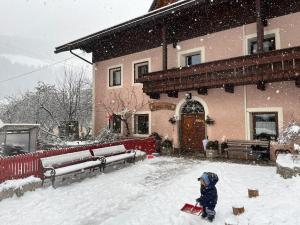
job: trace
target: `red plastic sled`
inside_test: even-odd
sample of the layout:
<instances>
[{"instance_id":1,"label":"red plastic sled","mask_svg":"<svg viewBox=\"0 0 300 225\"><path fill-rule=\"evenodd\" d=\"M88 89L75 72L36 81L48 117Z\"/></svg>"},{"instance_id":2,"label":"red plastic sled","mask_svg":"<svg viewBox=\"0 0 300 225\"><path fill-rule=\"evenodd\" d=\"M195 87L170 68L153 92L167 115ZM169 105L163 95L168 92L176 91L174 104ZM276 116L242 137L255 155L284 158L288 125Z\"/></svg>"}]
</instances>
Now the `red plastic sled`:
<instances>
[{"instance_id":1,"label":"red plastic sled","mask_svg":"<svg viewBox=\"0 0 300 225\"><path fill-rule=\"evenodd\" d=\"M203 209L203 208L196 205L186 204L182 207L181 211L195 215L199 215L198 216L202 213Z\"/></svg>"}]
</instances>

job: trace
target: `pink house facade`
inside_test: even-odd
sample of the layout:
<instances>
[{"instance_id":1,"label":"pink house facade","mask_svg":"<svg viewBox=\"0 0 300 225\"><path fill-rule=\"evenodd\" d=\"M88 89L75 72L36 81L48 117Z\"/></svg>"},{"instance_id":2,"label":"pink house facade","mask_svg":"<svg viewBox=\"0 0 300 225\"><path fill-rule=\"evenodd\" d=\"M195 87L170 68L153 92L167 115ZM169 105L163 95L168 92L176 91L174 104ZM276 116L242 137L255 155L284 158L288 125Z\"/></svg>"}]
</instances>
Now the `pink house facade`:
<instances>
[{"instance_id":1,"label":"pink house facade","mask_svg":"<svg viewBox=\"0 0 300 225\"><path fill-rule=\"evenodd\" d=\"M264 138L276 141L279 134L290 121L300 122L300 67L300 5L295 1L290 1L289 5L274 0L274 4L283 4L276 9L257 1L245 1L245 4L237 5L243 9L232 9L235 1L215 1L211 3L189 0L176 2L158 9L154 8L146 15L128 22L57 48L56 52L71 50L79 48L93 53L93 77L94 91L93 126L95 135L102 129L109 126L114 132L125 135L129 132L131 136L144 137L156 132L165 138L172 140L174 148L183 148L192 151L203 151L202 140L206 138L221 141L228 139L250 140ZM220 5L231 8L229 12L221 12ZM127 127L119 118L126 114ZM254 12L246 16L245 5ZM179 26L177 21L182 21L183 26ZM146 18L152 16L150 23ZM177 18L171 18L175 13ZM201 17L204 21L200 25ZM96 41L103 44L97 45ZM191 12L185 14L180 12Z\"/></svg>"}]
</instances>

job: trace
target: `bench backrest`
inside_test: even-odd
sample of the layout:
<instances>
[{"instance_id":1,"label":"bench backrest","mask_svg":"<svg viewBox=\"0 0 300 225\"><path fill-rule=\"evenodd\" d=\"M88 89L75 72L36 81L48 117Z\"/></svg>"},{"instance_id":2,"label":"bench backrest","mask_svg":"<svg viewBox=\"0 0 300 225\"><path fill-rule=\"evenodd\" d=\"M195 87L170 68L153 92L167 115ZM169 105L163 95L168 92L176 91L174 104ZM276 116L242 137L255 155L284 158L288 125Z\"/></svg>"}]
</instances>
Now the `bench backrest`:
<instances>
[{"instance_id":1,"label":"bench backrest","mask_svg":"<svg viewBox=\"0 0 300 225\"><path fill-rule=\"evenodd\" d=\"M227 144L230 148L230 146L234 146L249 147L258 145L259 146L268 148L270 144L270 142L269 141L257 140L247 141L249 140L227 140Z\"/></svg>"},{"instance_id":2,"label":"bench backrest","mask_svg":"<svg viewBox=\"0 0 300 225\"><path fill-rule=\"evenodd\" d=\"M41 158L41 161L44 168L47 167L57 167L66 164L71 164L75 162L87 160L91 158L92 156L89 150L84 150L86 151L82 151L71 153L63 154L49 157Z\"/></svg>"},{"instance_id":3,"label":"bench backrest","mask_svg":"<svg viewBox=\"0 0 300 225\"><path fill-rule=\"evenodd\" d=\"M102 148L94 149L92 150L94 154L94 156L102 156L115 155L125 153L127 151L124 145L116 145L118 146L113 146Z\"/></svg>"}]
</instances>

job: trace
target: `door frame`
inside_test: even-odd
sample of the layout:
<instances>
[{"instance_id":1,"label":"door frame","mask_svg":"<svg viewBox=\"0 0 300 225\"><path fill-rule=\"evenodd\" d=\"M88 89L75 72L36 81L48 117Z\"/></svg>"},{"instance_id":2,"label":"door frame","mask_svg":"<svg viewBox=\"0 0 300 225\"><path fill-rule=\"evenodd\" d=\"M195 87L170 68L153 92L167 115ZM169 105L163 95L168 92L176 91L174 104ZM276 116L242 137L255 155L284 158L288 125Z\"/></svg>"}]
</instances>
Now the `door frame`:
<instances>
[{"instance_id":1,"label":"door frame","mask_svg":"<svg viewBox=\"0 0 300 225\"><path fill-rule=\"evenodd\" d=\"M176 133L177 137L176 139L177 141L175 145L175 147L180 149L181 145L181 114L182 108L186 102L186 98L182 98L178 103L176 106L175 113L175 117L177 121L176 127L177 131ZM196 93L197 92L191 92L192 94L192 99L190 100L194 100L200 102L204 108L205 114L205 119L209 114L209 109L207 103L200 97L196 96ZM210 129L206 124L205 129L205 136L207 137L210 132L208 132ZM194 93L195 95L193 95Z\"/></svg>"}]
</instances>

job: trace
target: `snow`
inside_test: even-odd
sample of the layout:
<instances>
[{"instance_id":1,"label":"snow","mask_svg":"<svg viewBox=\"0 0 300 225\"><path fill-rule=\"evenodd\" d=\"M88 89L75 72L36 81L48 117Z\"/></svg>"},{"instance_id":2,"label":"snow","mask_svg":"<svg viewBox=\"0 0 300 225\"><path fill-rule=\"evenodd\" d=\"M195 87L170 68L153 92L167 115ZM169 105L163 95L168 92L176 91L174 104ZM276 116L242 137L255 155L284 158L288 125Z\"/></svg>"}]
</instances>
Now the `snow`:
<instances>
[{"instance_id":1,"label":"snow","mask_svg":"<svg viewBox=\"0 0 300 225\"><path fill-rule=\"evenodd\" d=\"M300 157L296 155L295 156L291 154L279 154L276 161L277 164L283 167L286 167L291 169L300 168Z\"/></svg>"},{"instance_id":2,"label":"snow","mask_svg":"<svg viewBox=\"0 0 300 225\"><path fill-rule=\"evenodd\" d=\"M135 156L135 153L133 152L129 153L127 153L113 156L107 157L106 158L106 162L107 164L123 160L127 159L132 158Z\"/></svg>"},{"instance_id":3,"label":"snow","mask_svg":"<svg viewBox=\"0 0 300 225\"><path fill-rule=\"evenodd\" d=\"M288 125L288 126L280 135L278 141L280 144L284 144L289 143L296 140L296 139L300 137L300 125L294 122L293 122Z\"/></svg>"},{"instance_id":4,"label":"snow","mask_svg":"<svg viewBox=\"0 0 300 225\"><path fill-rule=\"evenodd\" d=\"M120 154L126 152L126 147L125 149L124 145L118 145L116 146L112 146L103 148L93 149L93 152L95 156L102 156L111 155Z\"/></svg>"},{"instance_id":5,"label":"snow","mask_svg":"<svg viewBox=\"0 0 300 225\"><path fill-rule=\"evenodd\" d=\"M297 150L300 154L300 145L296 144L294 144L294 148L296 152Z\"/></svg>"},{"instance_id":6,"label":"snow","mask_svg":"<svg viewBox=\"0 0 300 225\"><path fill-rule=\"evenodd\" d=\"M39 59L34 58L27 56L22 55L4 54L0 54L0 57L7 59L12 63L15 64L20 64L22 65L36 67L36 68L46 66L50 63L47 63Z\"/></svg>"},{"instance_id":7,"label":"snow","mask_svg":"<svg viewBox=\"0 0 300 225\"><path fill-rule=\"evenodd\" d=\"M88 178L80 182L54 189L50 187L45 189L39 189L34 192L28 192L21 198L6 199L0 202L0 217L1 225L121 225L180 225L187 224L191 225L212 224L199 217L181 212L180 208L186 203L194 204L199 195L199 183L197 179L205 170L217 173L220 179L217 185L219 200L216 209L217 214L214 225L224 225L226 221L234 221L240 225L300 225L299 203L300 199L300 178L296 177L292 179L285 180L276 174L276 168L215 162L202 161L177 158L158 157L153 159L139 162L123 169L103 174L93 178ZM245 207L245 213L237 217L232 215L232 205L240 204ZM248 199L247 190L250 186L258 189L261 194L258 198Z\"/></svg>"},{"instance_id":8,"label":"snow","mask_svg":"<svg viewBox=\"0 0 300 225\"><path fill-rule=\"evenodd\" d=\"M77 164L68 166L67 167L63 167L55 169L55 173L57 177L58 176L68 174L72 172L83 170L87 168L98 166L102 164L102 162L98 160L96 161L89 161L82 163ZM47 177L51 177L51 171L47 171L43 174Z\"/></svg>"},{"instance_id":9,"label":"snow","mask_svg":"<svg viewBox=\"0 0 300 225\"><path fill-rule=\"evenodd\" d=\"M13 180L5 181L5 182L0 184L0 192L10 189L17 189L27 184L33 183L41 181L40 179L33 176L23 179Z\"/></svg>"},{"instance_id":10,"label":"snow","mask_svg":"<svg viewBox=\"0 0 300 225\"><path fill-rule=\"evenodd\" d=\"M82 151L70 153L59 155L49 157L41 158L41 161L43 165L43 167L51 167L56 164L58 165L64 163L71 163L75 161L86 159L88 159L92 157L90 151L88 150L84 150L86 151Z\"/></svg>"}]
</instances>

